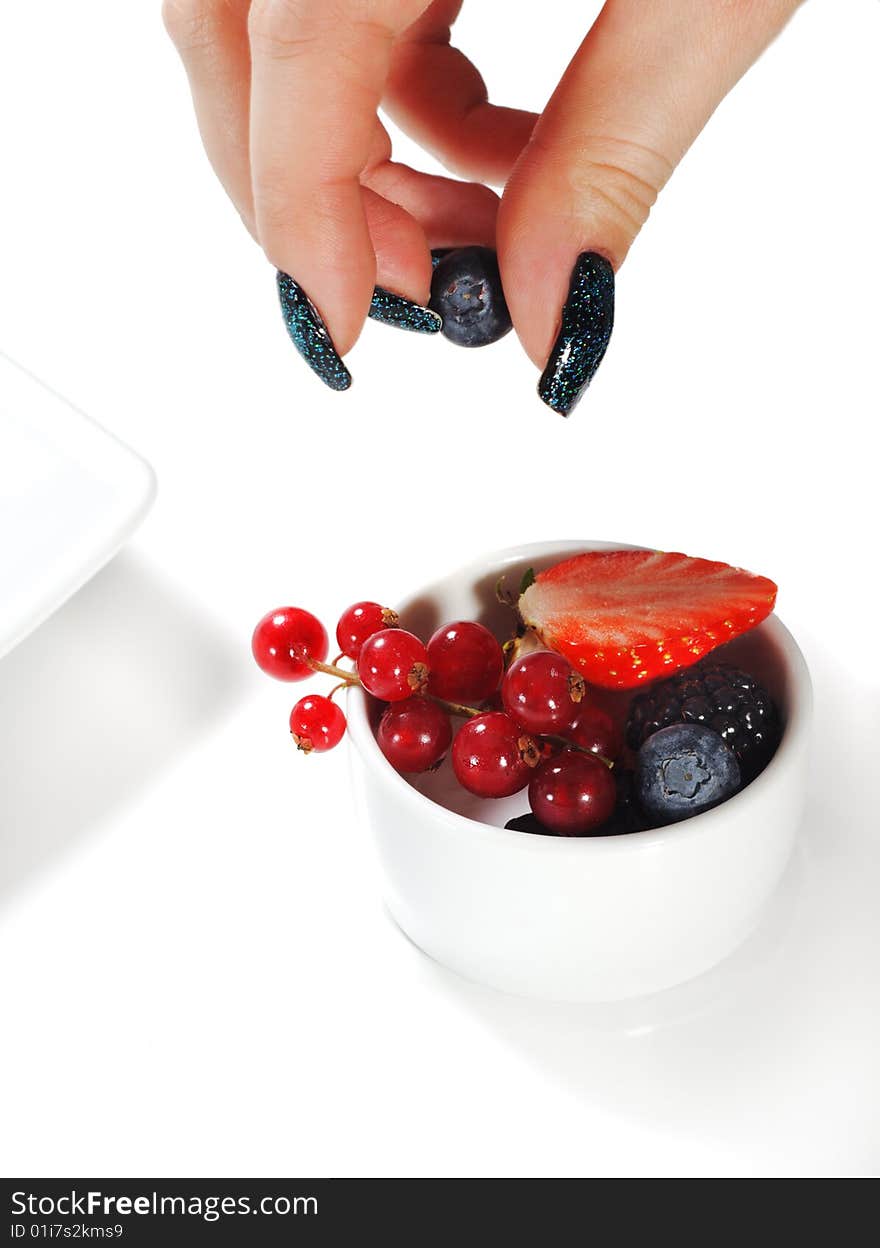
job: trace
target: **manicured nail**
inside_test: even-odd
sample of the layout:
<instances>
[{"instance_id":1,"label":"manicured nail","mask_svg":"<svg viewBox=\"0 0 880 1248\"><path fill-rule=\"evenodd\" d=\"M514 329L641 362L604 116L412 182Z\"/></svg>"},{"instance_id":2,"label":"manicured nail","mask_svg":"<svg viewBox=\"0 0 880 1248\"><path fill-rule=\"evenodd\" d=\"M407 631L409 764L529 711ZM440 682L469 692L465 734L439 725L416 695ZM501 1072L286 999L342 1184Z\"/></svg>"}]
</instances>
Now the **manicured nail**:
<instances>
[{"instance_id":1,"label":"manicured nail","mask_svg":"<svg viewBox=\"0 0 880 1248\"><path fill-rule=\"evenodd\" d=\"M276 277L282 313L289 336L304 359L320 379L331 389L341 391L348 389L352 381L351 375L336 350L329 333L319 313L299 284L287 274L278 271Z\"/></svg>"},{"instance_id":2,"label":"manicured nail","mask_svg":"<svg viewBox=\"0 0 880 1248\"><path fill-rule=\"evenodd\" d=\"M375 287L373 294L369 314L370 318L393 326L415 332L432 334L440 331L443 323L441 317L430 309L380 287Z\"/></svg>"},{"instance_id":3,"label":"manicured nail","mask_svg":"<svg viewBox=\"0 0 880 1248\"><path fill-rule=\"evenodd\" d=\"M572 272L568 297L562 310L560 330L539 383L538 392L542 400L554 410L568 416L590 383L604 355L612 332L614 305L614 272L608 260L595 252L584 252L579 256Z\"/></svg>"}]
</instances>

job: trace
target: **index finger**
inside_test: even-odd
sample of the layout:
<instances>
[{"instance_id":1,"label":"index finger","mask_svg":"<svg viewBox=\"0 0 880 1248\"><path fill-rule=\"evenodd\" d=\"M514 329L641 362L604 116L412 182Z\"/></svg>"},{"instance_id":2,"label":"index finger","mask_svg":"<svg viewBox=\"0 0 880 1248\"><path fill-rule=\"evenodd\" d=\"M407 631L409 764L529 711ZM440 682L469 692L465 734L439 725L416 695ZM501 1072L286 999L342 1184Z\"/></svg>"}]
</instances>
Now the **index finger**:
<instances>
[{"instance_id":1,"label":"index finger","mask_svg":"<svg viewBox=\"0 0 880 1248\"><path fill-rule=\"evenodd\" d=\"M425 7L425 0L348 0L347 4L318 0L255 0L248 19L252 69L250 132L250 151L257 233L264 250L275 267L294 278L316 304L341 355L352 347L367 315L375 281L375 259L365 214L359 177L369 157L394 35Z\"/></svg>"}]
</instances>

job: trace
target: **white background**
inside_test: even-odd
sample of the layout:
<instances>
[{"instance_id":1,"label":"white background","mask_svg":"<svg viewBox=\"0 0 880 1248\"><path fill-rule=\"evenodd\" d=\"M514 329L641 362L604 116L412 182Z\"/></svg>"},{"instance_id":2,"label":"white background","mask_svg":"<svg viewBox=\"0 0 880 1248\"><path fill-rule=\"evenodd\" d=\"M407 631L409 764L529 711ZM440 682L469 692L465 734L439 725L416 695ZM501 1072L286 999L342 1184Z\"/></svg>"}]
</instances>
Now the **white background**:
<instances>
[{"instance_id":1,"label":"white background","mask_svg":"<svg viewBox=\"0 0 880 1248\"><path fill-rule=\"evenodd\" d=\"M878 1166L878 865L876 779L878 676L876 439L880 252L877 233L880 6L872 0L813 0L718 112L663 195L619 278L617 326L606 361L574 418L563 422L534 397L536 375L514 338L477 353L370 324L350 357L354 390L333 395L310 375L284 336L270 271L217 187L201 152L184 79L153 3L5 5L0 53L0 346L141 451L159 472L160 501L128 551L0 665L0 926L4 1011L0 1054L0 1171L10 1174L871 1174ZM362 596L388 601L483 548L551 537L607 537L730 560L778 580L780 613L804 646L816 683L816 753L800 850L761 931L725 966L680 990L615 1008L542 1007L479 990L432 964L401 936L383 910L366 831L350 799L344 750L322 759L295 756L285 728L294 689L265 680L249 660L249 630L266 608L292 600L333 620L341 607ZM536 29L533 5L470 2L458 38L483 66L495 99L540 107L596 7L544 0Z\"/></svg>"}]
</instances>

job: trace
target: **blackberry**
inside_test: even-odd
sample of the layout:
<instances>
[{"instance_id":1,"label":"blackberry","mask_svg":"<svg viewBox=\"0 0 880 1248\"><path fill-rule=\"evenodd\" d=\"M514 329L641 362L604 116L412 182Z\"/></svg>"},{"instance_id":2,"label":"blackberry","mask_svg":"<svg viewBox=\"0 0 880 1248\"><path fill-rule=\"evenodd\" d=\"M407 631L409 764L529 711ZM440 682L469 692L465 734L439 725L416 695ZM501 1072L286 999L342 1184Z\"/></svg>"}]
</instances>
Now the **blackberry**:
<instances>
[{"instance_id":1,"label":"blackberry","mask_svg":"<svg viewBox=\"0 0 880 1248\"><path fill-rule=\"evenodd\" d=\"M705 661L651 686L633 699L626 729L626 742L636 752L652 734L674 723L698 723L718 732L737 757L745 784L755 778L766 766L776 749L781 735L781 722L778 710L766 689L752 676L729 664Z\"/></svg>"}]
</instances>

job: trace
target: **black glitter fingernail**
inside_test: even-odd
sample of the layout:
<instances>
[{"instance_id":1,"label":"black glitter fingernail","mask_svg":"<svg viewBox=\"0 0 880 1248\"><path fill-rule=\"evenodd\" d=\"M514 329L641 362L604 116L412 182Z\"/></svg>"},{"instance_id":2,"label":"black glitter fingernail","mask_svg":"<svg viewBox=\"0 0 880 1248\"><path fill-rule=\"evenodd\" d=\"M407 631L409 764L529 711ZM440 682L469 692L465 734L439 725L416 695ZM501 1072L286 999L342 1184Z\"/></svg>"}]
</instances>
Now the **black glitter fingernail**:
<instances>
[{"instance_id":1,"label":"black glitter fingernail","mask_svg":"<svg viewBox=\"0 0 880 1248\"><path fill-rule=\"evenodd\" d=\"M568 416L588 386L604 356L612 332L614 307L614 272L608 260L595 252L584 252L578 258L572 273L568 297L562 311L560 330L539 383L538 392L542 400L558 413Z\"/></svg>"},{"instance_id":2,"label":"black glitter fingernail","mask_svg":"<svg viewBox=\"0 0 880 1248\"><path fill-rule=\"evenodd\" d=\"M380 287L375 287L369 312L369 317L380 322L415 332L432 334L440 331L443 323L441 317L430 309Z\"/></svg>"},{"instance_id":3,"label":"black glitter fingernail","mask_svg":"<svg viewBox=\"0 0 880 1248\"><path fill-rule=\"evenodd\" d=\"M339 391L348 390L352 381L351 376L334 346L329 333L319 313L299 284L287 274L279 270L276 275L277 286L284 320L289 336L302 356L315 373L329 388Z\"/></svg>"}]
</instances>

